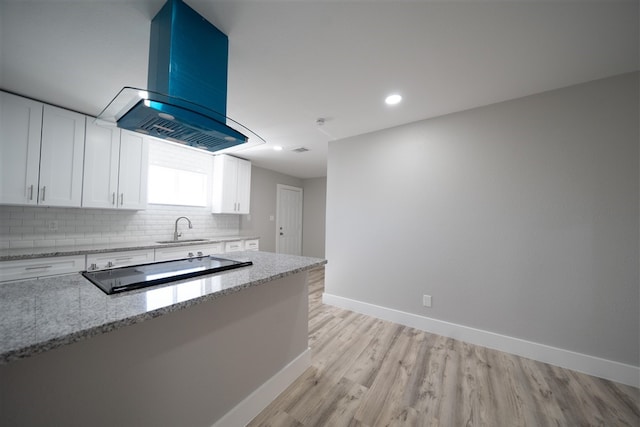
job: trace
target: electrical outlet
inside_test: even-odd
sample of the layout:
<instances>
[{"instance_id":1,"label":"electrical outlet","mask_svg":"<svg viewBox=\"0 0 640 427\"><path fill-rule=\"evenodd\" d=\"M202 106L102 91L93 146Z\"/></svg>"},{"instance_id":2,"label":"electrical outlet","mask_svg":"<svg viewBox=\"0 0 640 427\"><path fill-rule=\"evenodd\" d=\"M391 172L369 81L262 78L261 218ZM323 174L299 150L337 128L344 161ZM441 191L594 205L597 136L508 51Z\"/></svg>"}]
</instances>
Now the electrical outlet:
<instances>
[{"instance_id":1,"label":"electrical outlet","mask_svg":"<svg viewBox=\"0 0 640 427\"><path fill-rule=\"evenodd\" d=\"M423 306L427 307L431 307L432 305L432 297L429 295L423 295Z\"/></svg>"},{"instance_id":2,"label":"electrical outlet","mask_svg":"<svg viewBox=\"0 0 640 427\"><path fill-rule=\"evenodd\" d=\"M48 227L49 231L57 231L58 229L58 221L54 220L48 223Z\"/></svg>"}]
</instances>

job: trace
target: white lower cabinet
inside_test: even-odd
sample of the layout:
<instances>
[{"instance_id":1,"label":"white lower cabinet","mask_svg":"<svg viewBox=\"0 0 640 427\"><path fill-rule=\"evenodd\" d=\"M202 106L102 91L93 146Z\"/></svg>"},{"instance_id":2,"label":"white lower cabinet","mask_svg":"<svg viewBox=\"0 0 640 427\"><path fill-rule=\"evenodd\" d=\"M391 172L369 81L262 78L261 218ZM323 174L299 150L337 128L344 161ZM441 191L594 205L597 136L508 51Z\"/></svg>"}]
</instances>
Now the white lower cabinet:
<instances>
[{"instance_id":1,"label":"white lower cabinet","mask_svg":"<svg viewBox=\"0 0 640 427\"><path fill-rule=\"evenodd\" d=\"M7 281L37 278L65 274L76 273L85 269L85 255L75 255L73 256L65 256L3 261L0 262L0 281Z\"/></svg>"},{"instance_id":2,"label":"white lower cabinet","mask_svg":"<svg viewBox=\"0 0 640 427\"><path fill-rule=\"evenodd\" d=\"M249 239L244 241L244 250L249 251L258 251L259 249L259 239Z\"/></svg>"},{"instance_id":3,"label":"white lower cabinet","mask_svg":"<svg viewBox=\"0 0 640 427\"><path fill-rule=\"evenodd\" d=\"M150 249L151 250L139 250L112 252L87 255L86 264L86 269L90 271L134 265L150 263L154 262L154 250Z\"/></svg>"},{"instance_id":4,"label":"white lower cabinet","mask_svg":"<svg viewBox=\"0 0 640 427\"><path fill-rule=\"evenodd\" d=\"M241 241L235 241L225 242L225 252L234 252L243 251L244 249L244 241L240 240Z\"/></svg>"},{"instance_id":5,"label":"white lower cabinet","mask_svg":"<svg viewBox=\"0 0 640 427\"><path fill-rule=\"evenodd\" d=\"M174 247L160 248L155 249L155 261L161 261L179 259L189 258L193 257L220 254L224 252L223 247L221 243L214 243L216 244L196 245Z\"/></svg>"}]
</instances>

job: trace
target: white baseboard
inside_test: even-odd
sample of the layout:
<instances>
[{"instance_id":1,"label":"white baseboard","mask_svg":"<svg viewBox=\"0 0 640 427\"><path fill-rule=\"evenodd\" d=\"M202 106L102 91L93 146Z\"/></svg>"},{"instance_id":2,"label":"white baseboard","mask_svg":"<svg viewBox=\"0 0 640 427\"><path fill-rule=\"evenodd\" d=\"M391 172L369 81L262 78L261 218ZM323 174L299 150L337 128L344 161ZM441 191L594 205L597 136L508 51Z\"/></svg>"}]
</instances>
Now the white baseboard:
<instances>
[{"instance_id":1,"label":"white baseboard","mask_svg":"<svg viewBox=\"0 0 640 427\"><path fill-rule=\"evenodd\" d=\"M323 303L346 309L407 326L477 345L536 360L542 362L614 381L635 387L640 387L640 367L621 363L571 351L487 331L396 310L330 294L323 293Z\"/></svg>"},{"instance_id":2,"label":"white baseboard","mask_svg":"<svg viewBox=\"0 0 640 427\"><path fill-rule=\"evenodd\" d=\"M215 423L212 427L232 427L245 426L265 408L309 367L311 366L311 353L309 348L287 365L253 392Z\"/></svg>"}]
</instances>

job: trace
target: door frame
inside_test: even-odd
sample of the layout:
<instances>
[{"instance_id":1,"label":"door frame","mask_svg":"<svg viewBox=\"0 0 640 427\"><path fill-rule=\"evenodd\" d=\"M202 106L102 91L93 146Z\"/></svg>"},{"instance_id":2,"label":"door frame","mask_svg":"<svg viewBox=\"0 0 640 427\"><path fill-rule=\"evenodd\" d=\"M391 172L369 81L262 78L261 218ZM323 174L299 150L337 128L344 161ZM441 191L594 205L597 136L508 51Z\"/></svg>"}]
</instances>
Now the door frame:
<instances>
[{"instance_id":1,"label":"door frame","mask_svg":"<svg viewBox=\"0 0 640 427\"><path fill-rule=\"evenodd\" d=\"M275 225L276 247L276 253L280 253L279 227L280 221L279 215L281 192L282 190L286 190L299 191L301 196L300 209L303 214L303 208L304 198L303 188L282 184L277 184L276 205L276 218ZM301 253L302 255L302 241L303 237L302 234L303 224L301 224L300 239L300 243ZM303 222L303 217L301 214L301 222Z\"/></svg>"}]
</instances>

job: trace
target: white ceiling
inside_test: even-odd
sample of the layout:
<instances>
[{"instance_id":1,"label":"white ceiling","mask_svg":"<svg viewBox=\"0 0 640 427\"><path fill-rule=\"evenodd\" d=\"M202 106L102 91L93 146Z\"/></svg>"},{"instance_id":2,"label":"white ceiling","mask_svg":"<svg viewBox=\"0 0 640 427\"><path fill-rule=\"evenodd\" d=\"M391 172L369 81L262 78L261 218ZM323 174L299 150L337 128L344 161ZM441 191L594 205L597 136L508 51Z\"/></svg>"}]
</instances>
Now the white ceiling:
<instances>
[{"instance_id":1,"label":"white ceiling","mask_svg":"<svg viewBox=\"0 0 640 427\"><path fill-rule=\"evenodd\" d=\"M267 139L267 144L238 153L260 166L305 179L326 175L327 142L334 140L639 69L639 1L457 1L332 1L326 0L242 1L185 0L192 7L228 35L230 44L228 101L228 115ZM123 86L146 87L149 24L165 0L93 0L73 1L51 0L0 0L0 87L96 116ZM391 92L403 94L402 104L389 108L382 101ZM290 150L305 146L309 152L296 153ZM274 144L286 147L281 153L272 150ZM317 118L325 118L325 126L316 126Z\"/></svg>"}]
</instances>

